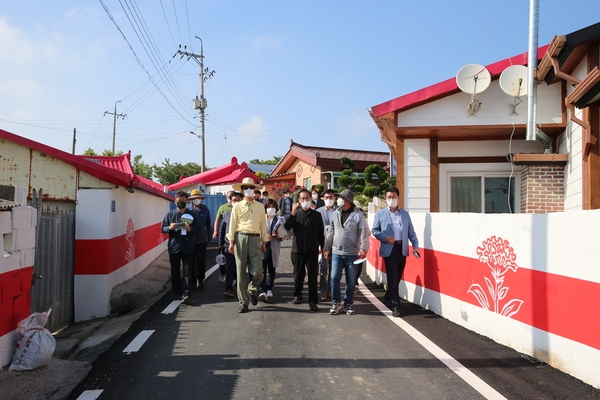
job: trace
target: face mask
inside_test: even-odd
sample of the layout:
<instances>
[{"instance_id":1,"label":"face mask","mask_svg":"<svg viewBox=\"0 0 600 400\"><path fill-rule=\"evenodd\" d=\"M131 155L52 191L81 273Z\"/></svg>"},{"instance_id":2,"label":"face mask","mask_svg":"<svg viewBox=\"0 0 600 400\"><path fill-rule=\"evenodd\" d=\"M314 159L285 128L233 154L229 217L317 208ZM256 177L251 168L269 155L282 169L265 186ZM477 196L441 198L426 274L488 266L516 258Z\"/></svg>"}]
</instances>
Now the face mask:
<instances>
[{"instance_id":1,"label":"face mask","mask_svg":"<svg viewBox=\"0 0 600 400\"><path fill-rule=\"evenodd\" d=\"M345 200L343 198L339 198L338 197L337 202L338 207L343 207L345 203Z\"/></svg>"},{"instance_id":2,"label":"face mask","mask_svg":"<svg viewBox=\"0 0 600 400\"><path fill-rule=\"evenodd\" d=\"M201 199L193 199L192 202L195 205L200 205L201 203Z\"/></svg>"},{"instance_id":3,"label":"face mask","mask_svg":"<svg viewBox=\"0 0 600 400\"><path fill-rule=\"evenodd\" d=\"M187 203L183 201L180 201L176 203L177 208L182 209L186 207Z\"/></svg>"},{"instance_id":4,"label":"face mask","mask_svg":"<svg viewBox=\"0 0 600 400\"><path fill-rule=\"evenodd\" d=\"M304 201L300 202L301 207L305 210L309 209L311 205L311 202L309 201Z\"/></svg>"},{"instance_id":5,"label":"face mask","mask_svg":"<svg viewBox=\"0 0 600 400\"><path fill-rule=\"evenodd\" d=\"M284 194L285 199L286 198L289 198L290 197L289 193L288 193Z\"/></svg>"},{"instance_id":6,"label":"face mask","mask_svg":"<svg viewBox=\"0 0 600 400\"><path fill-rule=\"evenodd\" d=\"M244 195L247 197L253 197L254 195L254 190L252 189L248 189L244 190Z\"/></svg>"},{"instance_id":7,"label":"face mask","mask_svg":"<svg viewBox=\"0 0 600 400\"><path fill-rule=\"evenodd\" d=\"M332 199L327 199L325 200L324 200L326 208L327 207L332 207L334 204L334 200Z\"/></svg>"},{"instance_id":8,"label":"face mask","mask_svg":"<svg viewBox=\"0 0 600 400\"><path fill-rule=\"evenodd\" d=\"M392 198L390 199L386 199L386 204L387 202L388 207L392 208L396 207L398 203L398 199L396 198Z\"/></svg>"},{"instance_id":9,"label":"face mask","mask_svg":"<svg viewBox=\"0 0 600 400\"><path fill-rule=\"evenodd\" d=\"M313 200L317 200L318 199L318 195L316 194L312 194L312 198Z\"/></svg>"},{"instance_id":10,"label":"face mask","mask_svg":"<svg viewBox=\"0 0 600 400\"><path fill-rule=\"evenodd\" d=\"M275 208L267 208L266 211L267 215L270 216L274 216L276 212Z\"/></svg>"}]
</instances>

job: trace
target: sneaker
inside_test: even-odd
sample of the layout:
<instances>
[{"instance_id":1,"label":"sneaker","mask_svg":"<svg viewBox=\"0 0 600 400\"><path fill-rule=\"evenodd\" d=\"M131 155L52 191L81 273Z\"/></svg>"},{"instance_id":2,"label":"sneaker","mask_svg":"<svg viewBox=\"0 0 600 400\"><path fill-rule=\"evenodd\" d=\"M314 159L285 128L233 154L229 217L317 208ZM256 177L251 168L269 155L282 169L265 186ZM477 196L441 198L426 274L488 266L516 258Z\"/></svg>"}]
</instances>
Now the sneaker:
<instances>
[{"instance_id":1,"label":"sneaker","mask_svg":"<svg viewBox=\"0 0 600 400\"><path fill-rule=\"evenodd\" d=\"M227 289L223 294L223 296L228 297L234 297L234 293L232 289Z\"/></svg>"},{"instance_id":2,"label":"sneaker","mask_svg":"<svg viewBox=\"0 0 600 400\"><path fill-rule=\"evenodd\" d=\"M273 294L271 290L268 290L266 294L266 297L269 298L273 297Z\"/></svg>"},{"instance_id":3,"label":"sneaker","mask_svg":"<svg viewBox=\"0 0 600 400\"><path fill-rule=\"evenodd\" d=\"M189 304L191 302L191 298L187 295L183 295L181 298L181 302L184 304Z\"/></svg>"},{"instance_id":4,"label":"sneaker","mask_svg":"<svg viewBox=\"0 0 600 400\"><path fill-rule=\"evenodd\" d=\"M260 293L258 297L259 299L260 300L266 303L268 303L268 299L266 293L262 292L263 293Z\"/></svg>"},{"instance_id":5,"label":"sneaker","mask_svg":"<svg viewBox=\"0 0 600 400\"><path fill-rule=\"evenodd\" d=\"M348 305L344 305L344 309L347 315L355 315L355 310L354 312L352 304L346 304Z\"/></svg>"},{"instance_id":6,"label":"sneaker","mask_svg":"<svg viewBox=\"0 0 600 400\"><path fill-rule=\"evenodd\" d=\"M341 311L343 307L341 303L333 303L332 307L329 312L330 312L330 315L337 315Z\"/></svg>"},{"instance_id":7,"label":"sneaker","mask_svg":"<svg viewBox=\"0 0 600 400\"><path fill-rule=\"evenodd\" d=\"M226 279L226 275L221 275L219 279L220 284L221 283L224 283Z\"/></svg>"}]
</instances>

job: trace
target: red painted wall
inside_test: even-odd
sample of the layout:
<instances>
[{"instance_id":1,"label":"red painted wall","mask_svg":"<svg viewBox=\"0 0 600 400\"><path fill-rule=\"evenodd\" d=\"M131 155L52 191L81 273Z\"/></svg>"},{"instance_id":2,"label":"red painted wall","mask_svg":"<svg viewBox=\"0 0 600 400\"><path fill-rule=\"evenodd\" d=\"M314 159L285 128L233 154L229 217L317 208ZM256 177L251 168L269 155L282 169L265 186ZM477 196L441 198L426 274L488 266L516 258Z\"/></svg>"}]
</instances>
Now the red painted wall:
<instances>
[{"instance_id":1,"label":"red painted wall","mask_svg":"<svg viewBox=\"0 0 600 400\"><path fill-rule=\"evenodd\" d=\"M19 322L30 314L31 299L30 295L33 267L28 267L0 274L0 337L16 329Z\"/></svg>"}]
</instances>

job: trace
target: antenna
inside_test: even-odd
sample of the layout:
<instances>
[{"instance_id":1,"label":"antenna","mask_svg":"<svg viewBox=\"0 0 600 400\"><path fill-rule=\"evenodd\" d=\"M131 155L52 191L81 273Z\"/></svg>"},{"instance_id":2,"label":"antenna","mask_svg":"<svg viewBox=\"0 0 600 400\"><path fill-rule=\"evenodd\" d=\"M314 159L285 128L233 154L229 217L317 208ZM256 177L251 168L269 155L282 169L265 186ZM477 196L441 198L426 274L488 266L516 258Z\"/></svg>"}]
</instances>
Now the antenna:
<instances>
[{"instance_id":1,"label":"antenna","mask_svg":"<svg viewBox=\"0 0 600 400\"><path fill-rule=\"evenodd\" d=\"M456 75L456 82L460 90L471 95L471 101L467 107L467 112L471 115L475 115L480 110L482 103L474 97L475 95L482 92L488 88L491 82L491 76L489 71L484 66L477 64L468 64L461 68Z\"/></svg>"},{"instance_id":2,"label":"antenna","mask_svg":"<svg viewBox=\"0 0 600 400\"><path fill-rule=\"evenodd\" d=\"M519 115L516 111L517 106L522 103L520 96L526 96L528 93L528 71L527 67L520 65L515 65L509 67L503 71L499 79L500 86L503 91L510 96L514 96L514 101L511 105L512 110L511 115Z\"/></svg>"}]
</instances>

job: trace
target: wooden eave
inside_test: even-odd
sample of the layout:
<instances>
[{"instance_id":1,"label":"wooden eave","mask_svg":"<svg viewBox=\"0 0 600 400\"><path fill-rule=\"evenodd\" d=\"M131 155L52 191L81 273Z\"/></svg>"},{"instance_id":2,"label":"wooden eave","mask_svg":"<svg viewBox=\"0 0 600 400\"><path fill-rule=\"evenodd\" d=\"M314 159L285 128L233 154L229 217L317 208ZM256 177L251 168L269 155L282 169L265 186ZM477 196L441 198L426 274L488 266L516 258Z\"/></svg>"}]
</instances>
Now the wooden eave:
<instances>
[{"instance_id":1,"label":"wooden eave","mask_svg":"<svg viewBox=\"0 0 600 400\"><path fill-rule=\"evenodd\" d=\"M397 137L405 139L420 139L429 138L435 136L440 141L483 140L505 140L509 138L513 131L513 125L506 124L504 125L489 125L467 126L440 126L418 127L401 127L396 129ZM544 124L542 128L547 135L554 139L564 132L565 124L561 123L559 124ZM515 131L512 139L524 139L526 132L526 124L520 124L514 127Z\"/></svg>"},{"instance_id":2,"label":"wooden eave","mask_svg":"<svg viewBox=\"0 0 600 400\"><path fill-rule=\"evenodd\" d=\"M517 154L513 154L512 159L514 165L558 165L563 166L567 164L569 158L569 154L528 154L521 153Z\"/></svg>"}]
</instances>

